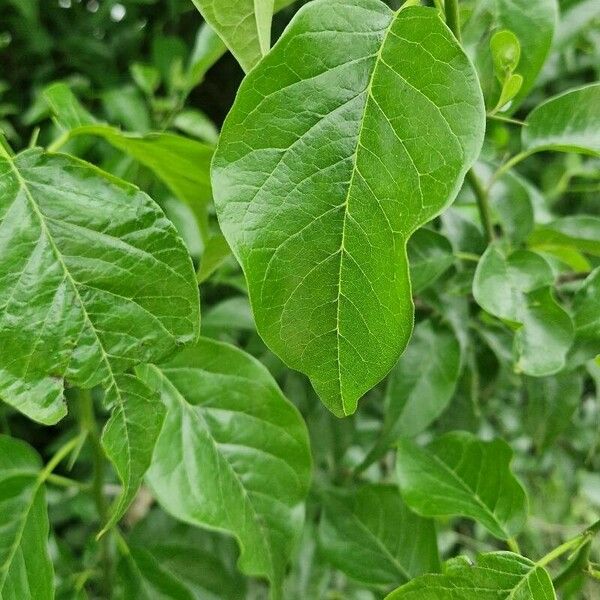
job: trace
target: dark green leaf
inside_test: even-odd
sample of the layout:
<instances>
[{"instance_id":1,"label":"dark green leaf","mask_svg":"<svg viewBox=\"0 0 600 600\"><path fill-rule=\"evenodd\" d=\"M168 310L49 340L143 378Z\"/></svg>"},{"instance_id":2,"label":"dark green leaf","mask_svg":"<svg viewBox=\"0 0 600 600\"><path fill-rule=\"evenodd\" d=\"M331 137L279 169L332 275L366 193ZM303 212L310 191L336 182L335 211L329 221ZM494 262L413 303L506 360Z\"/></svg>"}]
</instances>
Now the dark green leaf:
<instances>
[{"instance_id":1,"label":"dark green leaf","mask_svg":"<svg viewBox=\"0 0 600 600\"><path fill-rule=\"evenodd\" d=\"M527 513L527 499L523 488L509 470L513 450L501 439L485 442L466 432L451 432L436 439L424 448L403 437L398 444L397 473L403 499L412 510L426 517L461 515L474 519L484 526L497 538L507 539L520 531L524 524Z\"/></svg>"},{"instance_id":2,"label":"dark green leaf","mask_svg":"<svg viewBox=\"0 0 600 600\"><path fill-rule=\"evenodd\" d=\"M245 79L224 126L212 170L216 207L224 234L245 272L259 333L271 348L287 364L307 374L326 406L338 416L353 414L359 398L386 375L408 342L414 320L406 255L406 242L414 231L451 203L467 170L479 153L484 126L484 108L476 76L467 57L433 9L413 6L394 13L378 0L315 0L301 9L268 56Z\"/></svg>"}]
</instances>

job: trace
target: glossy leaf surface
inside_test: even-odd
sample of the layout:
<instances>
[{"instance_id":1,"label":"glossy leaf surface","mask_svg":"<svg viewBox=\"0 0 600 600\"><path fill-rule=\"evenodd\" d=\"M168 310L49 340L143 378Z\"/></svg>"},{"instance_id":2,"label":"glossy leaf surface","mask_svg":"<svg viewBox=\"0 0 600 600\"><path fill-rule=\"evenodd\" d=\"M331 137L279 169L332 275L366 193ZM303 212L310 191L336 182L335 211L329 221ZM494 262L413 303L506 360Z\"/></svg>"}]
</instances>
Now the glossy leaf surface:
<instances>
[{"instance_id":1,"label":"glossy leaf surface","mask_svg":"<svg viewBox=\"0 0 600 600\"><path fill-rule=\"evenodd\" d=\"M395 485L363 485L352 493L330 492L323 497L325 511L320 525L319 538L324 554L331 563L350 577L374 585L397 585L421 574L439 570L439 562L434 524L431 520L420 517L410 511L402 500Z\"/></svg>"},{"instance_id":2,"label":"glossy leaf surface","mask_svg":"<svg viewBox=\"0 0 600 600\"><path fill-rule=\"evenodd\" d=\"M411 335L413 315L406 251L407 240L416 229L442 211L454 199L465 173L480 151L484 124L484 109L476 75L457 42L432 9L411 6L395 14L378 0L315 0L301 9L268 56L245 79L223 129L212 172L215 201L222 230L245 272L258 330L265 341L288 365L307 374L325 405L338 416L354 413L359 398L390 371Z\"/></svg>"},{"instance_id":3,"label":"glossy leaf surface","mask_svg":"<svg viewBox=\"0 0 600 600\"><path fill-rule=\"evenodd\" d=\"M391 593L385 600L555 600L556 596L549 574L545 569L526 558L510 552L494 552L477 555L476 565L472 565L468 559L460 557L447 562L442 575L425 575L414 580Z\"/></svg>"},{"instance_id":4,"label":"glossy leaf surface","mask_svg":"<svg viewBox=\"0 0 600 600\"><path fill-rule=\"evenodd\" d=\"M48 551L49 526L43 479L40 472L42 467L41 460L32 448L23 442L0 434L0 599L5 600L22 600L26 598L38 600L52 600L54 596L54 571Z\"/></svg>"},{"instance_id":5,"label":"glossy leaf surface","mask_svg":"<svg viewBox=\"0 0 600 600\"><path fill-rule=\"evenodd\" d=\"M489 442L485 442L466 432L452 432L439 437L424 448L405 438L399 440L397 458L397 475L403 499L411 509L421 515L429 517L459 515L474 518L498 538L506 539L519 532L525 521L527 510L527 501L524 490L510 471L512 451L505 441L499 439Z\"/></svg>"},{"instance_id":6,"label":"glossy leaf surface","mask_svg":"<svg viewBox=\"0 0 600 600\"><path fill-rule=\"evenodd\" d=\"M198 294L191 262L183 244L171 224L152 200L136 188L104 173L86 163L64 155L46 154L38 150L29 150L13 158L0 153L0 296L0 397L33 419L48 424L57 422L66 412L62 397L64 378L85 389L102 383L108 390L116 386L115 375L139 363L160 359L182 345L195 339L199 326Z\"/></svg>"},{"instance_id":7,"label":"glossy leaf surface","mask_svg":"<svg viewBox=\"0 0 600 600\"><path fill-rule=\"evenodd\" d=\"M515 334L514 351L517 369L533 376L545 376L557 372L564 366L567 354L573 340L573 324L568 314L554 299L550 287L555 280L551 267L542 256L531 251L519 250L509 253L499 244L491 244L479 261L473 284L473 292L475 299L480 306L493 315L514 324L517 330Z\"/></svg>"},{"instance_id":8,"label":"glossy leaf surface","mask_svg":"<svg viewBox=\"0 0 600 600\"><path fill-rule=\"evenodd\" d=\"M284 397L266 369L254 359L234 347L202 338L197 346L184 351L170 362L158 367L141 367L140 372L147 384L159 391L167 408L167 416L156 447L148 479L161 505L174 516L189 523L227 531L238 539L242 552L239 565L246 573L269 578L273 585L273 595L278 596L286 563L303 523L303 499L307 492L311 465L306 428L298 412Z\"/></svg>"}]
</instances>

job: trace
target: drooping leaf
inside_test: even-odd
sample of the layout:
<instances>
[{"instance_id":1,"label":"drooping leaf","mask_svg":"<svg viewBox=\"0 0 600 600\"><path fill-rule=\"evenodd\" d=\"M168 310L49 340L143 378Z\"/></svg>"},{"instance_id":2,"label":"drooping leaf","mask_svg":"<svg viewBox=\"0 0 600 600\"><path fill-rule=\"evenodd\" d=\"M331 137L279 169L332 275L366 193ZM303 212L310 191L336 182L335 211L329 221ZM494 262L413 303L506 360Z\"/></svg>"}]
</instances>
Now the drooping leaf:
<instances>
[{"instance_id":1,"label":"drooping leaf","mask_svg":"<svg viewBox=\"0 0 600 600\"><path fill-rule=\"evenodd\" d=\"M47 154L37 149L26 151L12 158L0 149L0 339L0 397L31 418L45 424L56 423L66 412L62 398L64 379L84 389L102 384L109 389L116 385L115 376L141 362L158 360L197 337L199 326L198 292L191 262L183 244L170 223L151 199L136 188L104 173L86 163L64 155Z\"/></svg>"},{"instance_id":2,"label":"drooping leaf","mask_svg":"<svg viewBox=\"0 0 600 600\"><path fill-rule=\"evenodd\" d=\"M426 320L419 323L415 328L413 336L406 350L389 376L385 397L385 407L383 428L375 446L368 456L365 462L370 463L376 460L402 436L414 436L426 429L446 408L452 397L459 377L461 360L460 345L451 328L445 325Z\"/></svg>"},{"instance_id":3,"label":"drooping leaf","mask_svg":"<svg viewBox=\"0 0 600 600\"><path fill-rule=\"evenodd\" d=\"M574 152L596 156L600 156L600 137L598 133L600 129L600 83L596 83L567 91L544 102L533 110L526 118L525 125L522 129L522 142L523 150L531 153L547 150Z\"/></svg>"},{"instance_id":4,"label":"drooping leaf","mask_svg":"<svg viewBox=\"0 0 600 600\"><path fill-rule=\"evenodd\" d=\"M417 294L438 279L454 262L454 258L450 242L441 234L426 228L420 228L412 235L408 243L407 251L410 268L410 276L413 293Z\"/></svg>"},{"instance_id":5,"label":"drooping leaf","mask_svg":"<svg viewBox=\"0 0 600 600\"><path fill-rule=\"evenodd\" d=\"M401 438L398 444L397 463L397 473L402 496L407 505L418 514L428 517L458 515L475 519L498 538L507 539L520 531L524 524L527 512L527 499L523 488L510 471L512 449L501 439L486 442L467 432L451 432L436 439L424 448L405 438Z\"/></svg>"},{"instance_id":6,"label":"drooping leaf","mask_svg":"<svg viewBox=\"0 0 600 600\"><path fill-rule=\"evenodd\" d=\"M518 250L509 254L501 244L497 243L489 246L479 262L473 284L473 294L478 304L491 314L512 324L516 329L514 343L515 367L525 373L537 377L549 375L559 371L565 364L566 357L573 340L573 324L569 316L553 297L550 287L554 279L551 267L543 257L531 251Z\"/></svg>"},{"instance_id":7,"label":"drooping leaf","mask_svg":"<svg viewBox=\"0 0 600 600\"><path fill-rule=\"evenodd\" d=\"M510 552L492 552L478 555L475 566L466 557L458 557L447 562L442 575L430 574L421 576L399 588L387 596L385 600L556 600L556 595L549 574L543 567L526 558Z\"/></svg>"},{"instance_id":8,"label":"drooping leaf","mask_svg":"<svg viewBox=\"0 0 600 600\"><path fill-rule=\"evenodd\" d=\"M542 452L551 446L556 439L569 425L571 418L581 401L582 385L581 376L575 372L565 372L557 375L545 378L528 378L526 382L528 401L525 427L530 433L538 450Z\"/></svg>"},{"instance_id":9,"label":"drooping leaf","mask_svg":"<svg viewBox=\"0 0 600 600\"><path fill-rule=\"evenodd\" d=\"M463 28L463 40L467 51L477 66L481 83L487 103L491 107L496 105L500 90L500 85L495 75L493 60L494 56L490 48L490 42L494 33L500 30L508 30L518 39L520 50L517 71L523 78L523 84L513 102L511 108L517 107L530 91L545 62L551 47L558 14L558 6L556 0L483 0L474 4L474 9Z\"/></svg>"},{"instance_id":10,"label":"drooping leaf","mask_svg":"<svg viewBox=\"0 0 600 600\"><path fill-rule=\"evenodd\" d=\"M160 367L140 367L139 371L147 384L160 392L167 409L167 416L156 447L148 478L158 500L167 512L188 523L227 531L237 538L241 546L240 569L249 574L268 577L272 583L273 595L279 597L285 566L295 541L299 536L303 519L303 499L307 492L310 475L311 462L305 425L297 410L286 400L265 368L245 353L225 344L202 338L196 346L184 351Z\"/></svg>"},{"instance_id":11,"label":"drooping leaf","mask_svg":"<svg viewBox=\"0 0 600 600\"><path fill-rule=\"evenodd\" d=\"M418 516L410 511L403 502L396 486L369 484L358 488L352 493L344 493L339 490L329 492L323 496L324 512L320 525L319 538L324 555L335 567L354 579L373 585L397 585L421 574L439 570L439 559L434 525L432 521Z\"/></svg>"},{"instance_id":12,"label":"drooping leaf","mask_svg":"<svg viewBox=\"0 0 600 600\"><path fill-rule=\"evenodd\" d=\"M23 442L0 434L0 599L5 600L21 600L29 598L37 600L52 600L54 596L54 571L48 551L49 526L43 481L41 460L32 448Z\"/></svg>"},{"instance_id":13,"label":"drooping leaf","mask_svg":"<svg viewBox=\"0 0 600 600\"><path fill-rule=\"evenodd\" d=\"M108 522L104 526L103 532L107 531L121 518L133 499L150 464L156 442L162 426L166 412L164 406L160 401L157 393L149 389L142 381L131 375L119 375L115 380L115 385L110 388L105 397L105 402L113 408L111 416L104 429L101 441L106 454L115 467L122 484L122 489Z\"/></svg>"},{"instance_id":14,"label":"drooping leaf","mask_svg":"<svg viewBox=\"0 0 600 600\"><path fill-rule=\"evenodd\" d=\"M431 8L409 7L395 14L378 0L317 0L302 7L271 52L243 82L235 104L224 125L212 170L216 207L223 232L245 272L258 329L263 339L288 365L306 373L326 406L338 416L354 413L359 398L391 370L410 337L413 315L405 244L412 233L453 201L465 173L480 151L484 122L484 107L474 70L453 36Z\"/></svg>"},{"instance_id":15,"label":"drooping leaf","mask_svg":"<svg viewBox=\"0 0 600 600\"><path fill-rule=\"evenodd\" d=\"M271 23L274 7L274 0L192 0L204 18L216 31L231 51L246 72L253 68L260 59L266 54L270 47Z\"/></svg>"}]
</instances>

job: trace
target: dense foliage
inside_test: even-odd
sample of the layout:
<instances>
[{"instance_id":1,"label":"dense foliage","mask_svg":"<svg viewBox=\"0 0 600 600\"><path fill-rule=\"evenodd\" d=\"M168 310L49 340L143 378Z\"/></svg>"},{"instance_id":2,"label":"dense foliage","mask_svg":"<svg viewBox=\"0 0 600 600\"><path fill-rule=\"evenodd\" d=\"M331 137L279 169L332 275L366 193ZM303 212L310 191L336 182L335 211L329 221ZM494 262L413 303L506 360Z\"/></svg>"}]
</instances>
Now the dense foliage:
<instances>
[{"instance_id":1,"label":"dense foliage","mask_svg":"<svg viewBox=\"0 0 600 600\"><path fill-rule=\"evenodd\" d=\"M600 3L596 0L407 0L194 0L0 0L0 599L172 599L539 600L600 598L600 474Z\"/></svg>"}]
</instances>

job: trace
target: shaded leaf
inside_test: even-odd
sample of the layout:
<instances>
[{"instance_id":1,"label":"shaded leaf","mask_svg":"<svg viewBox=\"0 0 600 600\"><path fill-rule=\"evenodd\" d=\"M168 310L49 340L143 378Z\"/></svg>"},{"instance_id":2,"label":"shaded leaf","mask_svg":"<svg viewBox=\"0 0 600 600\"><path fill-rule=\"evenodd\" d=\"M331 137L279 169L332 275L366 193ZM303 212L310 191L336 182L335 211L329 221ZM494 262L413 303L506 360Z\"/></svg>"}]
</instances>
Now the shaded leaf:
<instances>
[{"instance_id":1,"label":"shaded leaf","mask_svg":"<svg viewBox=\"0 0 600 600\"><path fill-rule=\"evenodd\" d=\"M413 294L417 294L438 279L454 262L452 247L448 240L442 235L434 231L424 228L420 228L412 235L408 243L407 250L410 269L410 276Z\"/></svg>"},{"instance_id":2,"label":"shaded leaf","mask_svg":"<svg viewBox=\"0 0 600 600\"><path fill-rule=\"evenodd\" d=\"M485 442L466 432L451 432L436 439L424 448L405 438L399 440L397 458L397 473L402 496L407 505L418 514L429 517L458 515L471 518L479 522L498 538L507 539L520 531L524 524L527 513L527 499L523 488L509 470L513 450L501 439Z\"/></svg>"},{"instance_id":3,"label":"shaded leaf","mask_svg":"<svg viewBox=\"0 0 600 600\"><path fill-rule=\"evenodd\" d=\"M416 229L442 211L454 199L466 171L479 153L484 127L484 108L476 76L467 57L433 9L412 6L395 14L379 0L316 0L301 8L271 52L245 80L223 128L212 171L215 202L222 230L246 274L258 331L269 346L286 364L307 374L325 405L338 416L353 414L359 398L386 375L406 345L412 329L413 315L406 251L407 240Z\"/></svg>"},{"instance_id":4,"label":"shaded leaf","mask_svg":"<svg viewBox=\"0 0 600 600\"><path fill-rule=\"evenodd\" d=\"M104 173L86 163L64 155L47 154L37 149L29 150L11 158L0 149L0 308L0 397L31 418L45 424L56 423L66 412L62 397L65 378L78 387L89 388L101 384L110 389L116 385L115 376L141 362L158 360L197 337L199 326L198 292L191 262L184 246L171 224L152 200L136 188Z\"/></svg>"},{"instance_id":5,"label":"shaded leaf","mask_svg":"<svg viewBox=\"0 0 600 600\"><path fill-rule=\"evenodd\" d=\"M196 346L184 351L160 368L152 366L140 367L139 371L148 385L159 391L167 409L167 415L147 477L161 505L176 518L193 524L227 531L237 538L241 546L240 568L246 573L270 578L274 596L279 597L285 567L292 548L300 533L303 520L303 501L308 489L311 465L306 428L298 412L284 397L266 369L250 356L228 345L202 338Z\"/></svg>"},{"instance_id":6,"label":"shaded leaf","mask_svg":"<svg viewBox=\"0 0 600 600\"><path fill-rule=\"evenodd\" d=\"M562 247L573 249L596 256L600 256L600 218L589 215L574 215L564 217L536 228L529 238L528 242L530 246L542 250L548 250L552 251Z\"/></svg>"},{"instance_id":7,"label":"shaded leaf","mask_svg":"<svg viewBox=\"0 0 600 600\"><path fill-rule=\"evenodd\" d=\"M575 364L581 364L600 355L600 267L594 270L587 278L575 296L573 306L575 333L575 341L572 353Z\"/></svg>"}]
</instances>

